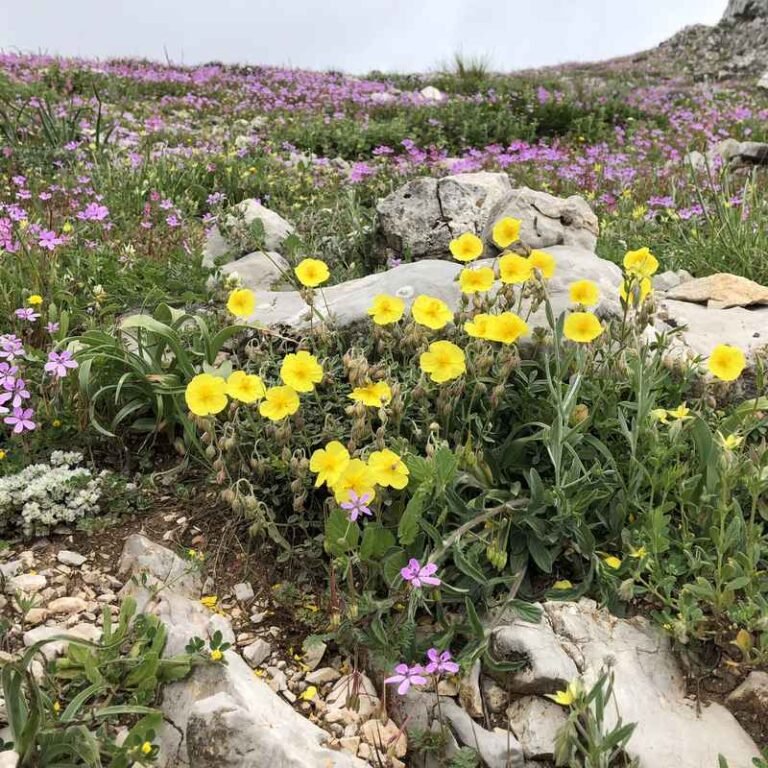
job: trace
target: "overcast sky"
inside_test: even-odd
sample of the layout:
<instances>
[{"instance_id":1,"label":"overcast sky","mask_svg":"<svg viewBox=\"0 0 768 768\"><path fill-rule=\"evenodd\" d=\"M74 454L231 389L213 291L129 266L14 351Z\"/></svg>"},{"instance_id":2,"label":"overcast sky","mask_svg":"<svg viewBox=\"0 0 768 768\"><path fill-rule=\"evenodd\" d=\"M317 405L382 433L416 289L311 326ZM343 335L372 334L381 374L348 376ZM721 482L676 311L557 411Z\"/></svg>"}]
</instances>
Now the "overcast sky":
<instances>
[{"instance_id":1,"label":"overcast sky","mask_svg":"<svg viewBox=\"0 0 768 768\"><path fill-rule=\"evenodd\" d=\"M487 57L495 69L508 70L572 61L590 61L631 53L656 45L687 24L716 22L725 10L726 0L327 0L101 0L0 0L0 49L90 57L139 56L188 64L215 61L283 65L317 69L336 68L359 74L375 69L394 71L425 71L447 61L455 51Z\"/></svg>"}]
</instances>

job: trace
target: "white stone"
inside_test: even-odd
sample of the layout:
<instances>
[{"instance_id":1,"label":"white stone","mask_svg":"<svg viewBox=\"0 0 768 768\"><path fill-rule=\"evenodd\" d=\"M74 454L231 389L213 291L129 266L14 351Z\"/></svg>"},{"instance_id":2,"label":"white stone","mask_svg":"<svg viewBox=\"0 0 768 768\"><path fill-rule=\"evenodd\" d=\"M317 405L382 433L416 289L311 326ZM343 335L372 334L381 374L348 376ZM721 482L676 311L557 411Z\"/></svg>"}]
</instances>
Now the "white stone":
<instances>
[{"instance_id":1,"label":"white stone","mask_svg":"<svg viewBox=\"0 0 768 768\"><path fill-rule=\"evenodd\" d=\"M220 271L225 275L237 275L245 286L258 286L262 289L280 289L291 285L291 267L285 258L275 251L266 252L258 251L246 255L222 266Z\"/></svg>"},{"instance_id":2,"label":"white stone","mask_svg":"<svg viewBox=\"0 0 768 768\"><path fill-rule=\"evenodd\" d=\"M72 567L80 567L86 562L87 558L77 552L66 550L60 550L57 554L57 558L58 562L64 565Z\"/></svg>"},{"instance_id":3,"label":"white stone","mask_svg":"<svg viewBox=\"0 0 768 768\"><path fill-rule=\"evenodd\" d=\"M444 100L445 96L440 90L433 86L429 85L421 89L419 92L422 98L428 101L440 102L440 101Z\"/></svg>"},{"instance_id":4,"label":"white stone","mask_svg":"<svg viewBox=\"0 0 768 768\"><path fill-rule=\"evenodd\" d=\"M46 577L41 574L21 574L10 579L5 590L10 594L18 592L29 594L34 594L44 589L47 583Z\"/></svg>"},{"instance_id":5,"label":"white stone","mask_svg":"<svg viewBox=\"0 0 768 768\"><path fill-rule=\"evenodd\" d=\"M242 653L244 658L252 668L256 668L269 658L272 652L272 648L270 644L262 639L258 639L243 649Z\"/></svg>"},{"instance_id":6,"label":"white stone","mask_svg":"<svg viewBox=\"0 0 768 768\"><path fill-rule=\"evenodd\" d=\"M255 595L252 585L249 583L239 583L234 585L233 592L235 599L239 602L246 603L252 601Z\"/></svg>"},{"instance_id":7,"label":"white stone","mask_svg":"<svg viewBox=\"0 0 768 768\"><path fill-rule=\"evenodd\" d=\"M48 603L47 608L50 613L74 614L88 610L88 603L81 598L73 596L66 596L55 599Z\"/></svg>"},{"instance_id":8,"label":"white stone","mask_svg":"<svg viewBox=\"0 0 768 768\"><path fill-rule=\"evenodd\" d=\"M563 708L551 701L540 697L526 696L514 701L507 709L507 715L511 729L522 745L527 759L546 758L553 758L555 738L558 730L568 719Z\"/></svg>"},{"instance_id":9,"label":"white stone","mask_svg":"<svg viewBox=\"0 0 768 768\"><path fill-rule=\"evenodd\" d=\"M41 650L46 659L50 660L65 652L67 644L67 640L51 640L55 637L69 637L92 642L98 642L102 633L100 629L91 624L81 623L70 627L61 625L53 626L42 626L26 631L23 636L24 645L28 648L43 641L50 641L41 646Z\"/></svg>"},{"instance_id":10,"label":"white stone","mask_svg":"<svg viewBox=\"0 0 768 768\"><path fill-rule=\"evenodd\" d=\"M320 685L336 681L341 677L341 673L337 670L331 667L323 667L308 673L305 678L307 683L315 685Z\"/></svg>"}]
</instances>

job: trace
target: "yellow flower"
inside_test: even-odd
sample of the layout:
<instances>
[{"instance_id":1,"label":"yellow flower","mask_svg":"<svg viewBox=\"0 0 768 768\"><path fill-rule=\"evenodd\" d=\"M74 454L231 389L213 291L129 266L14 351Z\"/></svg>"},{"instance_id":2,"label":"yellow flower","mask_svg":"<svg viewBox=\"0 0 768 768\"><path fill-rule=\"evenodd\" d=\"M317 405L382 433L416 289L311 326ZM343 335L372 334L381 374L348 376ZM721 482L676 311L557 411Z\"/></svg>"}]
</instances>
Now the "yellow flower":
<instances>
[{"instance_id":1,"label":"yellow flower","mask_svg":"<svg viewBox=\"0 0 768 768\"><path fill-rule=\"evenodd\" d=\"M324 483L331 487L337 483L350 461L349 451L338 441L331 441L322 449L315 450L310 459L310 471L317 474L315 487L319 487Z\"/></svg>"},{"instance_id":2,"label":"yellow flower","mask_svg":"<svg viewBox=\"0 0 768 768\"><path fill-rule=\"evenodd\" d=\"M7 454L5 450L1 449L0 450L0 461L4 460L7 458Z\"/></svg>"},{"instance_id":3,"label":"yellow flower","mask_svg":"<svg viewBox=\"0 0 768 768\"><path fill-rule=\"evenodd\" d=\"M459 278L459 284L463 293L468 294L487 291L492 287L495 277L493 269L489 267L483 267L476 269L466 268L461 271Z\"/></svg>"},{"instance_id":4,"label":"yellow flower","mask_svg":"<svg viewBox=\"0 0 768 768\"><path fill-rule=\"evenodd\" d=\"M288 386L278 386L267 389L264 400L259 404L259 411L261 415L273 421L278 421L297 412L300 404L299 398L295 390Z\"/></svg>"},{"instance_id":5,"label":"yellow flower","mask_svg":"<svg viewBox=\"0 0 768 768\"><path fill-rule=\"evenodd\" d=\"M539 250L532 250L528 258L529 262L534 269L539 271L544 279L549 279L554 275L556 264L555 259L547 252Z\"/></svg>"},{"instance_id":6,"label":"yellow flower","mask_svg":"<svg viewBox=\"0 0 768 768\"><path fill-rule=\"evenodd\" d=\"M603 561L606 565L608 567L614 570L618 570L621 566L623 561L617 557L612 555L603 556Z\"/></svg>"},{"instance_id":7,"label":"yellow flower","mask_svg":"<svg viewBox=\"0 0 768 768\"><path fill-rule=\"evenodd\" d=\"M568 580L558 580L552 585L552 589L557 590L569 590L573 588L572 582Z\"/></svg>"},{"instance_id":8,"label":"yellow flower","mask_svg":"<svg viewBox=\"0 0 768 768\"><path fill-rule=\"evenodd\" d=\"M377 325L385 325L397 322L401 319L404 313L405 304L403 300L395 296L382 294L375 297L372 306L366 311Z\"/></svg>"},{"instance_id":9,"label":"yellow flower","mask_svg":"<svg viewBox=\"0 0 768 768\"><path fill-rule=\"evenodd\" d=\"M38 294L33 294L28 297L27 302L30 306L40 306L43 302L43 297Z\"/></svg>"},{"instance_id":10,"label":"yellow flower","mask_svg":"<svg viewBox=\"0 0 768 768\"><path fill-rule=\"evenodd\" d=\"M529 330L528 326L525 321L516 314L512 312L504 312L496 316L492 316L487 331L487 338L492 341L500 342L508 345L517 341L520 337L528 334Z\"/></svg>"},{"instance_id":11,"label":"yellow flower","mask_svg":"<svg viewBox=\"0 0 768 768\"><path fill-rule=\"evenodd\" d=\"M411 312L414 320L418 323L434 330L443 328L448 322L453 320L453 313L444 301L439 299L425 295L421 295L416 298L411 308Z\"/></svg>"},{"instance_id":12,"label":"yellow flower","mask_svg":"<svg viewBox=\"0 0 768 768\"><path fill-rule=\"evenodd\" d=\"M443 383L456 378L465 373L466 369L465 354L458 346L448 341L438 341L430 344L428 351L421 354L420 359L421 370L428 374L433 382Z\"/></svg>"},{"instance_id":13,"label":"yellow flower","mask_svg":"<svg viewBox=\"0 0 768 768\"><path fill-rule=\"evenodd\" d=\"M483 253L483 241L475 234L467 232L452 240L449 245L449 249L453 257L457 260L466 263L476 259Z\"/></svg>"},{"instance_id":14,"label":"yellow flower","mask_svg":"<svg viewBox=\"0 0 768 768\"><path fill-rule=\"evenodd\" d=\"M739 436L735 434L731 434L727 436L723 436L722 434L718 432L718 436L724 448L728 450L733 450L741 445L744 439L743 436Z\"/></svg>"},{"instance_id":15,"label":"yellow flower","mask_svg":"<svg viewBox=\"0 0 768 768\"><path fill-rule=\"evenodd\" d=\"M692 418L689 414L690 414L690 410L684 402L675 409L666 411L668 416L677 420L682 421Z\"/></svg>"},{"instance_id":16,"label":"yellow flower","mask_svg":"<svg viewBox=\"0 0 768 768\"><path fill-rule=\"evenodd\" d=\"M230 313L237 317L249 317L254 313L256 305L255 295L251 290L242 288L232 291L229 296L227 303L227 308Z\"/></svg>"},{"instance_id":17,"label":"yellow flower","mask_svg":"<svg viewBox=\"0 0 768 768\"><path fill-rule=\"evenodd\" d=\"M203 373L195 376L188 384L185 391L185 398L187 405L192 413L198 416L204 416L216 414L222 411L227 406L227 383L223 378L207 373Z\"/></svg>"},{"instance_id":18,"label":"yellow flower","mask_svg":"<svg viewBox=\"0 0 768 768\"><path fill-rule=\"evenodd\" d=\"M556 703L562 706L571 706L575 701L579 691L578 681L573 681L567 686L566 690L559 691L554 694L544 694L549 698Z\"/></svg>"},{"instance_id":19,"label":"yellow flower","mask_svg":"<svg viewBox=\"0 0 768 768\"><path fill-rule=\"evenodd\" d=\"M205 596L201 597L200 601L202 605L212 610L217 604L218 600L217 596L213 595L208 595L210 596Z\"/></svg>"},{"instance_id":20,"label":"yellow flower","mask_svg":"<svg viewBox=\"0 0 768 768\"><path fill-rule=\"evenodd\" d=\"M235 371L228 378L226 382L227 387L226 391L229 396L244 403L252 403L263 398L266 391L265 385L259 376L248 374L243 371Z\"/></svg>"},{"instance_id":21,"label":"yellow flower","mask_svg":"<svg viewBox=\"0 0 768 768\"><path fill-rule=\"evenodd\" d=\"M355 388L348 397L356 402L360 402L369 407L374 407L379 408L389 403L392 398L391 388L387 383L383 382L369 383L364 386Z\"/></svg>"},{"instance_id":22,"label":"yellow flower","mask_svg":"<svg viewBox=\"0 0 768 768\"><path fill-rule=\"evenodd\" d=\"M210 651L210 659L214 662L220 662L223 658L223 653L220 649L215 649Z\"/></svg>"},{"instance_id":23,"label":"yellow flower","mask_svg":"<svg viewBox=\"0 0 768 768\"><path fill-rule=\"evenodd\" d=\"M316 287L327 281L329 277L329 270L327 266L323 261L312 258L304 258L296 267L294 271L300 283L306 287Z\"/></svg>"},{"instance_id":24,"label":"yellow flower","mask_svg":"<svg viewBox=\"0 0 768 768\"><path fill-rule=\"evenodd\" d=\"M314 356L305 350L286 355L281 365L280 376L283 382L297 392L310 392L314 390L316 384L322 381L323 375L323 368Z\"/></svg>"},{"instance_id":25,"label":"yellow flower","mask_svg":"<svg viewBox=\"0 0 768 768\"><path fill-rule=\"evenodd\" d=\"M572 283L569 287L569 293L570 299L573 303L584 306L594 306L598 304L600 299L599 287L591 280L584 279Z\"/></svg>"},{"instance_id":26,"label":"yellow flower","mask_svg":"<svg viewBox=\"0 0 768 768\"><path fill-rule=\"evenodd\" d=\"M384 487L391 487L400 490L406 487L408 483L409 471L399 455L388 449L371 453L368 460L368 465L372 471L377 485Z\"/></svg>"},{"instance_id":27,"label":"yellow flower","mask_svg":"<svg viewBox=\"0 0 768 768\"><path fill-rule=\"evenodd\" d=\"M513 243L519 240L521 224L520 220L510 217L504 217L495 223L492 230L492 237L495 244L501 248L506 248Z\"/></svg>"},{"instance_id":28,"label":"yellow flower","mask_svg":"<svg viewBox=\"0 0 768 768\"><path fill-rule=\"evenodd\" d=\"M620 296L625 303L635 306L643 303L652 290L652 283L650 278L645 277L638 280L630 281L624 280L620 286L619 290Z\"/></svg>"},{"instance_id":29,"label":"yellow flower","mask_svg":"<svg viewBox=\"0 0 768 768\"><path fill-rule=\"evenodd\" d=\"M488 339L493 318L490 314L478 313L470 320L465 322L464 329L467 334L475 338Z\"/></svg>"},{"instance_id":30,"label":"yellow flower","mask_svg":"<svg viewBox=\"0 0 768 768\"><path fill-rule=\"evenodd\" d=\"M62 229L63 233L67 234L73 231L73 226L68 220L67 223L66 221L62 227Z\"/></svg>"},{"instance_id":31,"label":"yellow flower","mask_svg":"<svg viewBox=\"0 0 768 768\"><path fill-rule=\"evenodd\" d=\"M51 423L51 425L55 428L60 428L62 424L62 422L58 419L53 419Z\"/></svg>"},{"instance_id":32,"label":"yellow flower","mask_svg":"<svg viewBox=\"0 0 768 768\"><path fill-rule=\"evenodd\" d=\"M533 265L528 259L513 253L504 253L499 259L500 278L503 283L508 284L516 284L523 283L530 279L533 275Z\"/></svg>"},{"instance_id":33,"label":"yellow flower","mask_svg":"<svg viewBox=\"0 0 768 768\"><path fill-rule=\"evenodd\" d=\"M659 264L657 259L650 251L647 246L637 250L627 252L624 257L623 264L625 271L629 274L644 278L649 278L657 271Z\"/></svg>"},{"instance_id":34,"label":"yellow flower","mask_svg":"<svg viewBox=\"0 0 768 768\"><path fill-rule=\"evenodd\" d=\"M367 495L370 502L375 496L375 489L376 481L373 471L362 459L355 458L350 460L337 481L332 487L336 502L340 504L349 501L351 491L359 497Z\"/></svg>"},{"instance_id":35,"label":"yellow flower","mask_svg":"<svg viewBox=\"0 0 768 768\"><path fill-rule=\"evenodd\" d=\"M152 751L152 747L153 749L151 742L147 741L146 741L142 744L141 748L141 752L145 755L149 755Z\"/></svg>"},{"instance_id":36,"label":"yellow flower","mask_svg":"<svg viewBox=\"0 0 768 768\"><path fill-rule=\"evenodd\" d=\"M579 343L588 343L592 341L602 334L604 329L597 317L592 312L573 312L566 317L563 330L565 337L570 340Z\"/></svg>"},{"instance_id":37,"label":"yellow flower","mask_svg":"<svg viewBox=\"0 0 768 768\"><path fill-rule=\"evenodd\" d=\"M739 348L723 344L720 344L715 347L710 355L708 363L708 371L718 378L725 381L732 381L738 378L741 374L746 365L746 361L744 353Z\"/></svg>"},{"instance_id":38,"label":"yellow flower","mask_svg":"<svg viewBox=\"0 0 768 768\"><path fill-rule=\"evenodd\" d=\"M315 699L318 694L318 690L316 686L310 685L300 694L299 698L303 701L311 701Z\"/></svg>"},{"instance_id":39,"label":"yellow flower","mask_svg":"<svg viewBox=\"0 0 768 768\"><path fill-rule=\"evenodd\" d=\"M667 410L662 408L659 408L651 410L650 414L660 422L664 424L668 423L669 414Z\"/></svg>"},{"instance_id":40,"label":"yellow flower","mask_svg":"<svg viewBox=\"0 0 768 768\"><path fill-rule=\"evenodd\" d=\"M61 705L59 701L56 701L52 706L53 711L58 714L61 710Z\"/></svg>"},{"instance_id":41,"label":"yellow flower","mask_svg":"<svg viewBox=\"0 0 768 768\"><path fill-rule=\"evenodd\" d=\"M646 558L648 553L645 546L641 546L636 549L634 548L630 548L630 555L632 558L641 559Z\"/></svg>"}]
</instances>

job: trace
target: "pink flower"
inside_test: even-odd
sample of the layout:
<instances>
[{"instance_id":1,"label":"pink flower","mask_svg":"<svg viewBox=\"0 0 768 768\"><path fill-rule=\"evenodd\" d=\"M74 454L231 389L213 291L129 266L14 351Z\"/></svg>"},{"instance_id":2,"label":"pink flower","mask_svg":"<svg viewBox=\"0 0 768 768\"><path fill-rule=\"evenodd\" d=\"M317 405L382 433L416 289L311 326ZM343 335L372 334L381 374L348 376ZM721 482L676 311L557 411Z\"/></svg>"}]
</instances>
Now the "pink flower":
<instances>
[{"instance_id":1,"label":"pink flower","mask_svg":"<svg viewBox=\"0 0 768 768\"><path fill-rule=\"evenodd\" d=\"M66 377L70 369L77 369L78 363L74 360L71 352L67 350L60 353L53 351L48 354L48 361L44 366L45 372L53 374L55 377L60 378Z\"/></svg>"},{"instance_id":2,"label":"pink flower","mask_svg":"<svg viewBox=\"0 0 768 768\"><path fill-rule=\"evenodd\" d=\"M20 408L14 408L12 415L4 417L4 423L9 426L13 427L12 433L16 434L20 434L26 431L31 431L35 429L37 425L34 421L34 411L31 407L26 409Z\"/></svg>"},{"instance_id":3,"label":"pink flower","mask_svg":"<svg viewBox=\"0 0 768 768\"><path fill-rule=\"evenodd\" d=\"M428 682L426 677L424 677L424 670L421 665L417 664L410 667L406 664L402 663L395 667L395 674L385 679L384 684L398 684L397 693L403 695L409 690L411 686L424 685Z\"/></svg>"},{"instance_id":4,"label":"pink flower","mask_svg":"<svg viewBox=\"0 0 768 768\"><path fill-rule=\"evenodd\" d=\"M427 651L427 657L429 661L425 669L426 673L431 675L438 674L456 674L459 670L459 665L453 661L450 651L444 651L441 653L438 649L432 648Z\"/></svg>"},{"instance_id":5,"label":"pink flower","mask_svg":"<svg viewBox=\"0 0 768 768\"><path fill-rule=\"evenodd\" d=\"M15 316L19 319L28 321L33 322L40 317L40 314L36 312L30 307L25 307L23 308L19 308L14 311Z\"/></svg>"},{"instance_id":6,"label":"pink flower","mask_svg":"<svg viewBox=\"0 0 768 768\"><path fill-rule=\"evenodd\" d=\"M86 220L101 221L109 216L109 210L106 206L100 205L97 203L89 203L85 209L77 213L76 215L79 220Z\"/></svg>"},{"instance_id":7,"label":"pink flower","mask_svg":"<svg viewBox=\"0 0 768 768\"><path fill-rule=\"evenodd\" d=\"M355 522L361 516L373 516L368 504L371 500L371 494L365 494L358 496L354 491L350 491L349 501L341 503L341 508L348 512L348 518L351 522Z\"/></svg>"},{"instance_id":8,"label":"pink flower","mask_svg":"<svg viewBox=\"0 0 768 768\"><path fill-rule=\"evenodd\" d=\"M416 559L411 558L407 566L401 569L401 575L404 580L410 583L413 588L419 588L424 585L431 586L438 586L442 583L438 577L434 576L437 570L437 565L433 563L429 563L423 566Z\"/></svg>"}]
</instances>

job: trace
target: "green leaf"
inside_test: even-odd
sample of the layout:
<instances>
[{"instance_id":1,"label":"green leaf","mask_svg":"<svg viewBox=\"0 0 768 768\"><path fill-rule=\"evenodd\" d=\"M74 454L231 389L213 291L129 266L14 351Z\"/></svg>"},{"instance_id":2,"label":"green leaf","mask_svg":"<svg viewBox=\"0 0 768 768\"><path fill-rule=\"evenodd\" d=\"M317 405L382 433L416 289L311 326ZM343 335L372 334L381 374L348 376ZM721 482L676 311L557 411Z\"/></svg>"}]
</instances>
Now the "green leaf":
<instances>
[{"instance_id":1,"label":"green leaf","mask_svg":"<svg viewBox=\"0 0 768 768\"><path fill-rule=\"evenodd\" d=\"M359 526L349 520L345 511L337 507L330 513L325 526L325 550L329 555L338 556L356 550L360 536Z\"/></svg>"},{"instance_id":2,"label":"green leaf","mask_svg":"<svg viewBox=\"0 0 768 768\"><path fill-rule=\"evenodd\" d=\"M426 482L418 486L415 493L408 502L398 525L398 538L400 545L407 546L414 542L419 532L419 522L422 516L425 505L432 491L432 482Z\"/></svg>"},{"instance_id":3,"label":"green leaf","mask_svg":"<svg viewBox=\"0 0 768 768\"><path fill-rule=\"evenodd\" d=\"M391 547L395 546L396 542L394 534L389 530L379 524L373 523L365 526L359 553L362 560L368 561L381 559Z\"/></svg>"}]
</instances>

